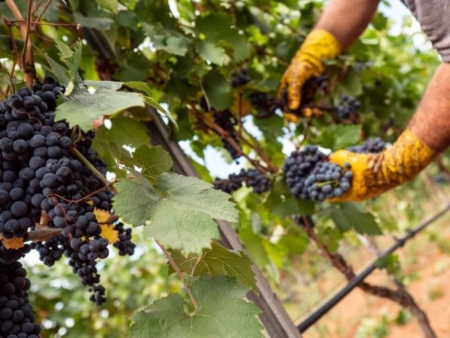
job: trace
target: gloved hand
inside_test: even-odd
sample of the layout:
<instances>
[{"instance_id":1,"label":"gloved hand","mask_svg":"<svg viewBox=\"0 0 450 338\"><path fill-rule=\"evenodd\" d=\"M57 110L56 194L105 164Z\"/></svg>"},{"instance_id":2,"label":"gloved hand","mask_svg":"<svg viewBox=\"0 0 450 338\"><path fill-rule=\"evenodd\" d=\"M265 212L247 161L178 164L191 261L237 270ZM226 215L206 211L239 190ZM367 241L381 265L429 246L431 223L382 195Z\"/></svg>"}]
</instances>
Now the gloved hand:
<instances>
[{"instance_id":1,"label":"gloved hand","mask_svg":"<svg viewBox=\"0 0 450 338\"><path fill-rule=\"evenodd\" d=\"M433 158L437 153L426 144L410 130L405 130L393 146L378 154L358 154L343 150L332 153L329 157L330 161L338 164L343 167L346 161L351 165L351 169L353 173L353 178L351 188L343 196L327 200L332 202L355 201L359 201L368 199L377 196L390 189L400 185L412 179L431 162Z\"/></svg>"},{"instance_id":2,"label":"gloved hand","mask_svg":"<svg viewBox=\"0 0 450 338\"><path fill-rule=\"evenodd\" d=\"M341 50L339 43L333 35L322 29L315 29L308 35L300 48L292 60L290 65L282 77L278 93L278 98L282 100L287 93L288 102L287 107L292 112L298 110L301 102L301 89L304 83L311 78L320 76L325 70L325 65L321 60L333 58L339 55ZM292 115L288 112L285 113Z\"/></svg>"}]
</instances>

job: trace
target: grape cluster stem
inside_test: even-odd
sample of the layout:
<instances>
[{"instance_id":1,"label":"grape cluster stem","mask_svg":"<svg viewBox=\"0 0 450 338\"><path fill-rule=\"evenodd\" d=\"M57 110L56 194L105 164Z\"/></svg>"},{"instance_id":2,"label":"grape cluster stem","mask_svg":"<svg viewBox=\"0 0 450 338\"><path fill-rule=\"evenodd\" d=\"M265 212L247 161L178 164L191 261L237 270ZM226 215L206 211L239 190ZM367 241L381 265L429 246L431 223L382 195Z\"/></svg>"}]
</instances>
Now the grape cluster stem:
<instances>
[{"instance_id":1,"label":"grape cluster stem","mask_svg":"<svg viewBox=\"0 0 450 338\"><path fill-rule=\"evenodd\" d=\"M191 291L188 285L184 282L184 278L183 274L175 261L168 250L165 247L165 246L158 242L156 242L157 244L166 256L170 264L173 268L177 275L183 283L188 294L195 309L198 309L199 306L197 301Z\"/></svg>"},{"instance_id":2,"label":"grape cluster stem","mask_svg":"<svg viewBox=\"0 0 450 338\"><path fill-rule=\"evenodd\" d=\"M251 165L259 170L260 172L265 173L269 172L274 173L278 172L278 168L272 164L261 148L256 145L256 140L254 143L247 140L241 133L237 133L237 137L244 143L250 147L255 150L255 151L267 165L267 167L263 166L257 161L249 157L228 133L222 128L213 121L207 121L206 119L202 118L204 114L199 113L194 109L194 115L197 120L201 120L204 125L211 130L215 131L219 136L227 141L237 152L240 155L247 159ZM249 134L242 126L242 130L249 136Z\"/></svg>"},{"instance_id":3,"label":"grape cluster stem","mask_svg":"<svg viewBox=\"0 0 450 338\"><path fill-rule=\"evenodd\" d=\"M88 167L97 177L99 179L106 185L104 186L111 188L111 190L114 194L118 193L114 186L113 187L112 183L107 180L92 164L80 153L76 147L72 146L70 149L77 157L80 161Z\"/></svg>"}]
</instances>

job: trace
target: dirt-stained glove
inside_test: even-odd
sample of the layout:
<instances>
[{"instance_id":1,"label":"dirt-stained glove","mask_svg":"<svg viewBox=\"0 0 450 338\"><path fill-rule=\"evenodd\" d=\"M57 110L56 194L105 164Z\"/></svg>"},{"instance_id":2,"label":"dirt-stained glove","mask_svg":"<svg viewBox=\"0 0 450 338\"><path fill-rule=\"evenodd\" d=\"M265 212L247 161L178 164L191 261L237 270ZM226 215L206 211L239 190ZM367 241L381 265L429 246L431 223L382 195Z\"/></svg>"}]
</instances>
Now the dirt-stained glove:
<instances>
[{"instance_id":1,"label":"dirt-stained glove","mask_svg":"<svg viewBox=\"0 0 450 338\"><path fill-rule=\"evenodd\" d=\"M331 162L336 163L343 167L346 161L351 165L351 169L353 173L353 178L351 188L341 197L335 198L328 200L332 202L355 201L365 200L379 195L412 179L430 163L437 152L432 149L414 134L410 130L406 130L391 147L380 153L376 154L357 154L345 150L341 150L331 154L329 158Z\"/></svg>"},{"instance_id":2,"label":"dirt-stained glove","mask_svg":"<svg viewBox=\"0 0 450 338\"><path fill-rule=\"evenodd\" d=\"M325 70L325 65L322 60L334 58L340 54L341 50L339 43L333 35L326 31L321 29L315 29L307 36L300 48L292 60L290 65L282 77L278 93L279 99L283 99L286 94L288 102L287 106L290 111L297 111L301 102L301 89L304 83L311 78L320 76Z\"/></svg>"}]
</instances>

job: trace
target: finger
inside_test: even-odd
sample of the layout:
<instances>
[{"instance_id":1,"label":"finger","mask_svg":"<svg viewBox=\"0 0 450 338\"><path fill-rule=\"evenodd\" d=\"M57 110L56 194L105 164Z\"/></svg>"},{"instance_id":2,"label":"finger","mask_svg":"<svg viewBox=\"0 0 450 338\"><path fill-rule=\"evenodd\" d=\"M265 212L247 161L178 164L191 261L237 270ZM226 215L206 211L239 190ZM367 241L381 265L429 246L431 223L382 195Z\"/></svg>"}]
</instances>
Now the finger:
<instances>
[{"instance_id":1,"label":"finger","mask_svg":"<svg viewBox=\"0 0 450 338\"><path fill-rule=\"evenodd\" d=\"M292 111L294 111L298 109L301 101L301 82L296 78L289 84L288 91L288 108Z\"/></svg>"},{"instance_id":2,"label":"finger","mask_svg":"<svg viewBox=\"0 0 450 338\"><path fill-rule=\"evenodd\" d=\"M285 112L283 112L283 116L287 121L297 124L300 118L296 115L291 113Z\"/></svg>"},{"instance_id":3,"label":"finger","mask_svg":"<svg viewBox=\"0 0 450 338\"><path fill-rule=\"evenodd\" d=\"M286 94L286 89L287 85L285 77L283 76L282 80L281 78L279 89L278 87L277 98L280 100L284 100L285 92Z\"/></svg>"}]
</instances>

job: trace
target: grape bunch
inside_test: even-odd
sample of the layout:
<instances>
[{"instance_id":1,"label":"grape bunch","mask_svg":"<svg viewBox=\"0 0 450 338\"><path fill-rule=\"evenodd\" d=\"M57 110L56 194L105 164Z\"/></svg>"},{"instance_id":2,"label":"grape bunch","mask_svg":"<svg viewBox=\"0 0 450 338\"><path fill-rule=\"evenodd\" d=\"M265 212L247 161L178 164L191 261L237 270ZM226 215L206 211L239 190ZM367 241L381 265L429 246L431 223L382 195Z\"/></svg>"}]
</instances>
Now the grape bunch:
<instances>
[{"instance_id":1,"label":"grape bunch","mask_svg":"<svg viewBox=\"0 0 450 338\"><path fill-rule=\"evenodd\" d=\"M328 161L328 157L319 150L317 146L306 146L303 150L292 152L285 162L282 169L285 174L286 183L291 193L297 198L305 200L310 199L317 202L321 202L327 199L341 196L350 189L353 174L348 163L342 167L335 163Z\"/></svg>"},{"instance_id":2,"label":"grape bunch","mask_svg":"<svg viewBox=\"0 0 450 338\"><path fill-rule=\"evenodd\" d=\"M252 168L247 170L243 169L237 174L230 174L228 179L216 179L214 183L214 187L227 193L231 193L241 188L244 182L247 187L251 187L255 193L260 194L270 190L271 184L270 177L262 173L256 169Z\"/></svg>"},{"instance_id":3,"label":"grape bunch","mask_svg":"<svg viewBox=\"0 0 450 338\"><path fill-rule=\"evenodd\" d=\"M263 92L256 91L249 94L249 98L251 106L258 111L257 117L269 116L282 107L282 104L276 99L272 97L268 94Z\"/></svg>"},{"instance_id":4,"label":"grape bunch","mask_svg":"<svg viewBox=\"0 0 450 338\"><path fill-rule=\"evenodd\" d=\"M347 95L342 95L338 105L337 110L339 117L343 119L348 119L350 118L356 113L360 106L360 102L355 98Z\"/></svg>"},{"instance_id":5,"label":"grape bunch","mask_svg":"<svg viewBox=\"0 0 450 338\"><path fill-rule=\"evenodd\" d=\"M231 76L231 83L232 87L238 87L243 86L249 82L251 81L251 77L249 76L247 68L242 68L242 69L238 71L234 71Z\"/></svg>"},{"instance_id":6,"label":"grape bunch","mask_svg":"<svg viewBox=\"0 0 450 338\"><path fill-rule=\"evenodd\" d=\"M216 179L213 184L215 188L215 189L220 190L226 193L231 193L241 188L243 184L244 178L241 171L239 174L230 174L228 178L229 179L222 179L216 178Z\"/></svg>"},{"instance_id":7,"label":"grape bunch","mask_svg":"<svg viewBox=\"0 0 450 338\"><path fill-rule=\"evenodd\" d=\"M0 233L2 240L0 244L0 265L13 265L33 248L37 250L44 264L51 266L64 255L69 258L69 264L92 293L91 300L100 306L105 300L105 288L99 284L100 278L96 268L96 261L107 257L109 253L108 240L102 236L102 228L96 217L96 210L104 210L111 213L111 204L113 196L110 186L105 184L99 173L106 174L106 166L91 147L94 132L80 132L80 137L75 144L71 137L73 130L65 121L55 120L56 98L66 90L50 78L46 78L42 84L36 84L32 90L27 88L21 89L0 104ZM119 250L119 254L133 254L135 245L131 241L131 229L124 229L122 224L116 221L112 225L119 238L113 245ZM13 249L6 247L4 242L11 239L28 241L30 231L42 231L42 229L51 229L59 235ZM0 306L0 313L4 310L5 306ZM97 173L93 172L93 168L98 168Z\"/></svg>"},{"instance_id":8,"label":"grape bunch","mask_svg":"<svg viewBox=\"0 0 450 338\"><path fill-rule=\"evenodd\" d=\"M312 171L316 164L326 160L326 155L319 151L318 146L307 146L301 151L293 151L284 163L282 169L285 174L287 186L295 198L300 198L305 200L309 199L308 189L305 183L306 179Z\"/></svg>"},{"instance_id":9,"label":"grape bunch","mask_svg":"<svg viewBox=\"0 0 450 338\"><path fill-rule=\"evenodd\" d=\"M226 132L227 132L232 139L239 145L239 141L237 137L236 132L234 128L237 123L234 117L229 110L224 110L214 114L214 122L219 126ZM226 139L222 138L222 142L224 147L229 153L233 160L238 159L241 155L237 151Z\"/></svg>"},{"instance_id":10,"label":"grape bunch","mask_svg":"<svg viewBox=\"0 0 450 338\"><path fill-rule=\"evenodd\" d=\"M345 163L344 168L333 162L319 162L314 168L309 176L306 178L305 183L308 192L309 198L320 203L326 199L330 199L341 196L350 189L353 176L349 163Z\"/></svg>"},{"instance_id":11,"label":"grape bunch","mask_svg":"<svg viewBox=\"0 0 450 338\"><path fill-rule=\"evenodd\" d=\"M38 338L41 329L39 325L35 323L35 317L32 311L32 307L29 302L27 291L30 287L30 281L26 277L26 271L22 266L20 262L17 261L9 264L0 263L0 337L16 338L23 337L34 338Z\"/></svg>"},{"instance_id":12,"label":"grape bunch","mask_svg":"<svg viewBox=\"0 0 450 338\"><path fill-rule=\"evenodd\" d=\"M266 175L261 173L259 170L255 169L250 169L245 172L246 171L243 171L245 183L247 187L251 187L256 194L261 194L269 190L270 190L271 184L270 178Z\"/></svg>"},{"instance_id":13,"label":"grape bunch","mask_svg":"<svg viewBox=\"0 0 450 338\"><path fill-rule=\"evenodd\" d=\"M384 141L377 137L375 138L371 138L367 139L365 143L361 145L354 146L346 148L348 151L356 153L379 153L385 150L385 145Z\"/></svg>"}]
</instances>

